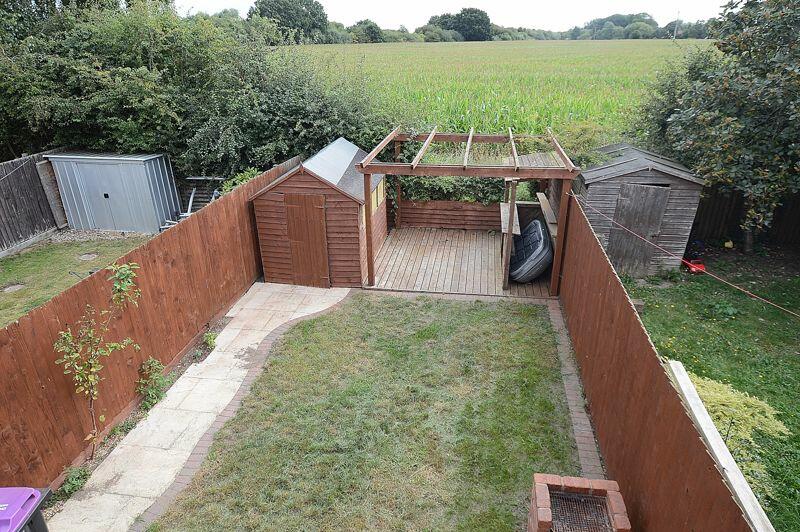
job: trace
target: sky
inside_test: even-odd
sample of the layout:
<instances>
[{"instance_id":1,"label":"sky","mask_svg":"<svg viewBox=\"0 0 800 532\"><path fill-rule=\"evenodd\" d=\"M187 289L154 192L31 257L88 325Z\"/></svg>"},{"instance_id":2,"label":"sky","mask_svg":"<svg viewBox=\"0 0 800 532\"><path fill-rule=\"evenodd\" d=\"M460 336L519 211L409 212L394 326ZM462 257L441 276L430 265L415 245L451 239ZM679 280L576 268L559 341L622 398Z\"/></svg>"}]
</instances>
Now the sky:
<instances>
[{"instance_id":1,"label":"sky","mask_svg":"<svg viewBox=\"0 0 800 532\"><path fill-rule=\"evenodd\" d=\"M398 2L383 0L319 0L324 7L330 20L343 23L348 26L364 18L372 19L385 29L396 29L402 24L411 31L425 24L432 15L459 11L464 7L474 7L482 9L488 13L493 23L503 26L524 27L557 31L567 30L574 26L582 26L591 19L604 17L616 13L650 13L661 26L679 17L683 20L690 21L710 18L717 15L724 0L561 0L557 2L545 0L405 0ZM180 14L188 14L200 12L214 13L227 8L237 8L243 17L255 0L174 0Z\"/></svg>"}]
</instances>

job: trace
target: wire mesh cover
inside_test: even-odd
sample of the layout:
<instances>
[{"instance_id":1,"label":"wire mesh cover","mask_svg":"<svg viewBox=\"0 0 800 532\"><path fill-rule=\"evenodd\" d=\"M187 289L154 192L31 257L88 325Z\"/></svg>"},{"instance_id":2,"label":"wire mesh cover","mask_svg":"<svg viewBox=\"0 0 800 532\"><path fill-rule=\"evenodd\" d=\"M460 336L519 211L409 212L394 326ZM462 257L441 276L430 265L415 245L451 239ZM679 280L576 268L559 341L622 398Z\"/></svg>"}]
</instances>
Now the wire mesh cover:
<instances>
[{"instance_id":1,"label":"wire mesh cover","mask_svg":"<svg viewBox=\"0 0 800 532\"><path fill-rule=\"evenodd\" d=\"M558 532L614 532L609 519L605 498L596 496L550 491L553 526L551 531Z\"/></svg>"}]
</instances>

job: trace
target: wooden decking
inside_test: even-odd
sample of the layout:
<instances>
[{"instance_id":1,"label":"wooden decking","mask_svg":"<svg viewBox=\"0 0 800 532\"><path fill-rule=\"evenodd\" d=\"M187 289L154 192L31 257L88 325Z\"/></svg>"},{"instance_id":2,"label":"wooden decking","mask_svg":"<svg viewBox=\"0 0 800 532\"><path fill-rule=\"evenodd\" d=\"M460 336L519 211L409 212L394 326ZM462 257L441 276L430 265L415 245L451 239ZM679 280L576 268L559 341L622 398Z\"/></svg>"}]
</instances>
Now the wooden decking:
<instances>
[{"instance_id":1,"label":"wooden decking","mask_svg":"<svg viewBox=\"0 0 800 532\"><path fill-rule=\"evenodd\" d=\"M501 255L501 232L455 229L417 228L402 228L392 230L376 258L375 265L376 276L374 289L390 290L523 297L548 297L549 272L533 283L525 284L510 283L509 289L503 291L502 284Z\"/></svg>"}]
</instances>

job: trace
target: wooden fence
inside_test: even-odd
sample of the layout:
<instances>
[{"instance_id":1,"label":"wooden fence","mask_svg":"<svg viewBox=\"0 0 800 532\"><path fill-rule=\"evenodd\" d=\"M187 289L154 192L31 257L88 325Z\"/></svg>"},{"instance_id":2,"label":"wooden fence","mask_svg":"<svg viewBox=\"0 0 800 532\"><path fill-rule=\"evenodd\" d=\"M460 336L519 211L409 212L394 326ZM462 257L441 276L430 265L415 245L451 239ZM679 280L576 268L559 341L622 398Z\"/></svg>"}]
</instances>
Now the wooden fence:
<instances>
[{"instance_id":1,"label":"wooden fence","mask_svg":"<svg viewBox=\"0 0 800 532\"><path fill-rule=\"evenodd\" d=\"M714 187L704 192L695 219L690 239L698 239L708 241L712 241L730 238L738 241L742 235L740 225L744 212L744 202L740 193L723 193ZM776 210L772 224L762 237L770 243L786 245L800 244L800 194L795 194L788 197Z\"/></svg>"},{"instance_id":2,"label":"wooden fence","mask_svg":"<svg viewBox=\"0 0 800 532\"><path fill-rule=\"evenodd\" d=\"M119 262L137 262L140 266L138 281L142 294L138 307L131 308L113 323L111 337L117 339L129 336L142 347L138 352L130 348L115 354L105 362L105 379L101 385L98 412L106 417L106 431L130 412L138 400L134 390L140 364L151 355L167 365L173 364L205 329L208 323L226 309L261 275L261 264L249 196L299 162L296 158L274 168L228 194L121 258ZM110 292L106 272L100 271L77 284L0 331L0 485L24 485L41 486L55 483L66 466L81 458L86 449L85 435L91 430L84 397L75 395L72 382L54 362L57 358L52 346L59 332L76 323L87 305L106 308Z\"/></svg>"},{"instance_id":3,"label":"wooden fence","mask_svg":"<svg viewBox=\"0 0 800 532\"><path fill-rule=\"evenodd\" d=\"M571 198L561 285L561 301L572 340L596 434L610 477L619 482L635 530L660 531L693 530L734 532L751 530L747 523L690 418L628 296L575 198Z\"/></svg>"},{"instance_id":4,"label":"wooden fence","mask_svg":"<svg viewBox=\"0 0 800 532\"><path fill-rule=\"evenodd\" d=\"M400 227L429 227L480 230L499 230L501 225L500 212L500 207L498 203L486 205L479 203L473 203L454 201L418 201L400 200ZM395 210L395 225L397 225L397 214Z\"/></svg>"},{"instance_id":5,"label":"wooden fence","mask_svg":"<svg viewBox=\"0 0 800 532\"><path fill-rule=\"evenodd\" d=\"M56 223L35 165L43 159L43 154L36 154L0 163L0 223L0 251L6 250L16 245L31 239L40 234L56 228Z\"/></svg>"}]
</instances>

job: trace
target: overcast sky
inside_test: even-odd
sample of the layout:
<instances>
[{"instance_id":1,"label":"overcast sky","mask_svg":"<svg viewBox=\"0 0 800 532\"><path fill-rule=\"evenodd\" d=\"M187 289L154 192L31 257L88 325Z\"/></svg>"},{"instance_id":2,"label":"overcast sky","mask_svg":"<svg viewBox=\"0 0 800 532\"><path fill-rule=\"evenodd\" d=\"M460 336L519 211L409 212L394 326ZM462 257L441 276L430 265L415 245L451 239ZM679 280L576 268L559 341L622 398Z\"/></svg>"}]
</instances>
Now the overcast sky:
<instances>
[{"instance_id":1,"label":"overcast sky","mask_svg":"<svg viewBox=\"0 0 800 532\"><path fill-rule=\"evenodd\" d=\"M504 26L522 27L560 31L582 25L592 19L604 17L616 13L650 13L662 26L680 15L681 19L691 21L710 18L717 15L724 0L563 0L555 2L551 0L405 0L398 2L383 0L321 0L330 20L350 25L364 18L372 19L382 27L395 29L404 24L411 31L427 22L430 16L447 12L456 12L465 7L476 7L486 11L494 23ZM183 14L199 12L214 13L226 8L236 8L244 17L255 0L174 0L179 11Z\"/></svg>"}]
</instances>

